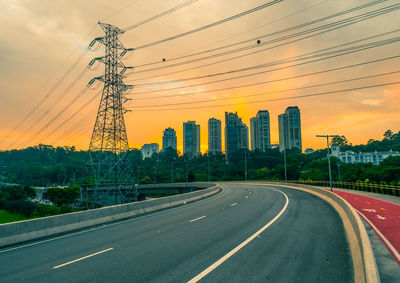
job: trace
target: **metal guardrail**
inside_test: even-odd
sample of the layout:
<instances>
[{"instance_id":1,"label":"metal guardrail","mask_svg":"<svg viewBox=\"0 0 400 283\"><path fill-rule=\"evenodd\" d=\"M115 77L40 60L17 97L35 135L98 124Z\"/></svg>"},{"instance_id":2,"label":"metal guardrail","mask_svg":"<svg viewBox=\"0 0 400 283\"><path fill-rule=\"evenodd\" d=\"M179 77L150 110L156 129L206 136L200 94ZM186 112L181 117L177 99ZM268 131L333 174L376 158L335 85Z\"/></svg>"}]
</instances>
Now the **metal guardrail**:
<instances>
[{"instance_id":1,"label":"metal guardrail","mask_svg":"<svg viewBox=\"0 0 400 283\"><path fill-rule=\"evenodd\" d=\"M352 190L356 190L368 192L371 192L396 196L400 196L400 186L392 185L381 184L362 182L345 182L333 181L333 187L340 188ZM329 181L315 180L291 180L286 183L299 184L314 186L330 187ZM278 181L281 182L283 181Z\"/></svg>"}]
</instances>

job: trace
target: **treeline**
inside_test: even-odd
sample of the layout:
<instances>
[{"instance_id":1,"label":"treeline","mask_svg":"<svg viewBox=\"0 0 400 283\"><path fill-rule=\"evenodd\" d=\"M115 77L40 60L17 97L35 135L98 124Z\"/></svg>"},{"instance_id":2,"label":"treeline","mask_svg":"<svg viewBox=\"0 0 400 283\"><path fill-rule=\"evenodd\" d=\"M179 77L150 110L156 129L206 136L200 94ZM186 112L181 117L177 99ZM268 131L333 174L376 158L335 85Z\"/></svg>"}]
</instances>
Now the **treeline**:
<instances>
[{"instance_id":1,"label":"treeline","mask_svg":"<svg viewBox=\"0 0 400 283\"><path fill-rule=\"evenodd\" d=\"M0 208L9 212L31 218L55 215L72 211L86 209L83 207L79 207L75 205L76 201L80 194L79 186L73 186L65 188L47 188L47 198L53 203L49 204L46 204L38 202L43 200L33 201L37 196L35 189L30 186L16 185L2 185L0 188Z\"/></svg>"},{"instance_id":2,"label":"treeline","mask_svg":"<svg viewBox=\"0 0 400 283\"><path fill-rule=\"evenodd\" d=\"M129 152L128 157L133 177L133 181L137 184L204 181L219 181L242 180L246 178L246 167L248 180L284 180L284 169L283 154L277 149L270 149L265 152L258 151L239 150L231 156L228 164L224 154L204 154L191 159L179 155L171 148L156 154L149 158L143 159L141 151L134 149ZM78 151L73 147L55 147L44 145L40 145L21 150L0 151L0 177L3 182L25 184L36 186L45 186L93 184L88 151ZM332 171L334 180L339 180L339 165L340 169L341 180L351 182L368 180L372 182L394 184L400 184L400 157L391 157L386 159L378 166L370 164L342 164L340 160L332 158ZM326 149L306 155L296 150L287 150L287 180L309 179L314 180L329 180ZM354 146L343 136L337 136L331 142L340 146L342 150L365 151L384 151L393 150L400 151L400 132L394 133L389 130L384 135L382 140L370 140L367 144Z\"/></svg>"}]
</instances>

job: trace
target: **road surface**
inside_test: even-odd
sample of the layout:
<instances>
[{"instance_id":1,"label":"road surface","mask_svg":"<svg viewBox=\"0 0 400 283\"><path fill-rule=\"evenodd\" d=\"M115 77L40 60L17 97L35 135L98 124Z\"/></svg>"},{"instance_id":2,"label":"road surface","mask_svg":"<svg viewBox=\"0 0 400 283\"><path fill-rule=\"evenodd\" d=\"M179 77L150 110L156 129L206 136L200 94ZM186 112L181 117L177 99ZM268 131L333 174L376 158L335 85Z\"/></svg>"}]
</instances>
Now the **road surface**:
<instances>
[{"instance_id":1,"label":"road surface","mask_svg":"<svg viewBox=\"0 0 400 283\"><path fill-rule=\"evenodd\" d=\"M342 223L336 211L324 201L308 193L280 187L231 184L222 184L223 192L213 197L177 208L133 219L31 244L0 250L0 282L189 282L353 282L353 274L351 256Z\"/></svg>"}]
</instances>

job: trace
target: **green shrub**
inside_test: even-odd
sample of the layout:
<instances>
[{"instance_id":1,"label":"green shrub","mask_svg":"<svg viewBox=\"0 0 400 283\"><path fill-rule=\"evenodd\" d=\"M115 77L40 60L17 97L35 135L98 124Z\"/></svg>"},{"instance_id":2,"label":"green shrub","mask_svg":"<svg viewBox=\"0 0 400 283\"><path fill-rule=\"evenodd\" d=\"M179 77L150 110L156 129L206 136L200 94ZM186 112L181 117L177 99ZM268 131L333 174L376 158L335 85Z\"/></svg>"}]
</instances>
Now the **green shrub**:
<instances>
[{"instance_id":1,"label":"green shrub","mask_svg":"<svg viewBox=\"0 0 400 283\"><path fill-rule=\"evenodd\" d=\"M29 215L30 217L35 209L35 204L29 201L25 200L9 200L4 203L4 209L10 212L20 214L28 217Z\"/></svg>"}]
</instances>

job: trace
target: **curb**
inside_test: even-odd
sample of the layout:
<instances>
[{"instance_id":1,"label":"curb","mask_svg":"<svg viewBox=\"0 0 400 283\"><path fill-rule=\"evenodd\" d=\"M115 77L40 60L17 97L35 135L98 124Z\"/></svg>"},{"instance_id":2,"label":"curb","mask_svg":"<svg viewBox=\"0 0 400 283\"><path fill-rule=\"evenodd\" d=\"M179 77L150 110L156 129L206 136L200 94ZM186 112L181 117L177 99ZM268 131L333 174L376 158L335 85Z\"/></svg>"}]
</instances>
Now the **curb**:
<instances>
[{"instance_id":1,"label":"curb","mask_svg":"<svg viewBox=\"0 0 400 283\"><path fill-rule=\"evenodd\" d=\"M351 252L353 261L354 275L355 282L360 282L375 283L380 282L379 274L377 268L371 244L368 235L359 215L351 205L344 199L337 195L325 190L310 186L297 186L268 183L265 185L270 185L293 189L304 191L312 194L326 201L337 211L341 218L345 229Z\"/></svg>"},{"instance_id":2,"label":"curb","mask_svg":"<svg viewBox=\"0 0 400 283\"><path fill-rule=\"evenodd\" d=\"M221 192L221 188L217 185L207 189L183 194L144 201L118 205L89 210L46 217L3 224L0 224L0 248L42 239L57 235L68 233L96 226L120 221L176 207L201 200L212 196Z\"/></svg>"}]
</instances>

